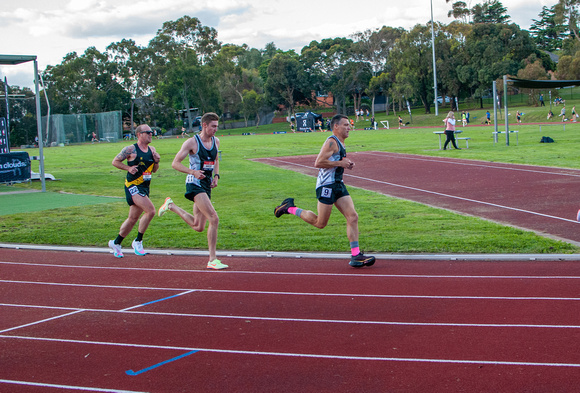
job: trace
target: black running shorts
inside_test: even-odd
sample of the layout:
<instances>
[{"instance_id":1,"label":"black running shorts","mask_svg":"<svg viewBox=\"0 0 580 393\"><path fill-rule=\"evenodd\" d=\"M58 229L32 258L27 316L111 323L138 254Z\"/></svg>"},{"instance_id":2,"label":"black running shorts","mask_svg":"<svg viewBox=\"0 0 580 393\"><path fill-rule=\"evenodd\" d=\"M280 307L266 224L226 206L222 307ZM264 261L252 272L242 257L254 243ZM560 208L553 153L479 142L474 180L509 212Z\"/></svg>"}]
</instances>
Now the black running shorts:
<instances>
[{"instance_id":1,"label":"black running shorts","mask_svg":"<svg viewBox=\"0 0 580 393\"><path fill-rule=\"evenodd\" d=\"M189 200L194 201L195 196L201 193L206 193L211 200L211 187L207 186L202 182L200 187L191 183L186 183L186 190L185 197Z\"/></svg>"},{"instance_id":2,"label":"black running shorts","mask_svg":"<svg viewBox=\"0 0 580 393\"><path fill-rule=\"evenodd\" d=\"M343 182L336 182L329 185L322 186L316 189L316 194L317 198L321 203L329 205L333 204L342 197L348 196L349 194L345 185Z\"/></svg>"}]
</instances>

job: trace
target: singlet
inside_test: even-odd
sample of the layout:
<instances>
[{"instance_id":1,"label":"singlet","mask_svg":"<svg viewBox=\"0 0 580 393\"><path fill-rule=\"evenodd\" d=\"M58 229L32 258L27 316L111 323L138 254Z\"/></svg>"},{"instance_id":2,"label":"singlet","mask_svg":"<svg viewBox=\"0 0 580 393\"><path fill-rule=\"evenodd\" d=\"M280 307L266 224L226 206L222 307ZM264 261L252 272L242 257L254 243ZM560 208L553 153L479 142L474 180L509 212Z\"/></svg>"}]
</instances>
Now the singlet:
<instances>
[{"instance_id":1,"label":"singlet","mask_svg":"<svg viewBox=\"0 0 580 393\"><path fill-rule=\"evenodd\" d=\"M330 168L320 168L319 171L317 181L316 188L338 182L343 182L343 178L344 168L340 167L334 167ZM336 136L333 135L326 139L334 138L339 147L339 151L335 153L330 157L330 161L339 161L346 157L346 150L343 144L339 140Z\"/></svg>"},{"instance_id":2,"label":"singlet","mask_svg":"<svg viewBox=\"0 0 580 393\"><path fill-rule=\"evenodd\" d=\"M189 168L195 170L203 170L206 177L200 180L191 175L187 175L186 182L200 186L202 182L209 186L211 183L211 178L214 168L218 152L215 137L212 137L212 146L209 150L205 147L198 134L195 135L195 136L198 147L196 154L189 154Z\"/></svg>"},{"instance_id":3,"label":"singlet","mask_svg":"<svg viewBox=\"0 0 580 393\"><path fill-rule=\"evenodd\" d=\"M449 119L449 117L446 121L446 131L455 131L455 125L456 121L453 119Z\"/></svg>"},{"instance_id":4,"label":"singlet","mask_svg":"<svg viewBox=\"0 0 580 393\"><path fill-rule=\"evenodd\" d=\"M125 182L125 186L128 188L134 185L141 187L149 187L152 175L153 167L155 164L152 151L149 147L147 152L143 152L139 147L137 143L135 143L136 155L135 159L131 161L127 161L127 165L132 166L137 166L137 171L134 175L128 172Z\"/></svg>"}]
</instances>

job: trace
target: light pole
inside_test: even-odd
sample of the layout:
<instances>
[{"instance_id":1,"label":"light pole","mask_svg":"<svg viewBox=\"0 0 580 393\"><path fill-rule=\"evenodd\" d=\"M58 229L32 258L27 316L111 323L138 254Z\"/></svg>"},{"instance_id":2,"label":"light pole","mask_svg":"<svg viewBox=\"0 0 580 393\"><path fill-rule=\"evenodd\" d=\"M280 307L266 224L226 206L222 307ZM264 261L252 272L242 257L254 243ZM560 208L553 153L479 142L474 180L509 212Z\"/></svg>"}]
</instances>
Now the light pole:
<instances>
[{"instance_id":1,"label":"light pole","mask_svg":"<svg viewBox=\"0 0 580 393\"><path fill-rule=\"evenodd\" d=\"M438 115L438 103L437 99L438 95L437 88L436 63L435 51L434 28L433 13L433 9L432 0L431 0L430 5L431 3L431 23L432 43L433 65L434 88L434 97L435 113L437 117Z\"/></svg>"}]
</instances>

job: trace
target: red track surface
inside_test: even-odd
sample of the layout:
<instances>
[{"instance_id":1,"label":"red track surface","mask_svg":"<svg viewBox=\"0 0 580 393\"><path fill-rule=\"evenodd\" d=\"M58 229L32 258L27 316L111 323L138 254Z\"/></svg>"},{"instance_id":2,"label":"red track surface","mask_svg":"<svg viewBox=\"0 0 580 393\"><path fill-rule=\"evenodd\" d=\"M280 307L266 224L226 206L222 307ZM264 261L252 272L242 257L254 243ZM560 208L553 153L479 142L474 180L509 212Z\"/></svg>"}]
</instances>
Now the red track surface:
<instances>
[{"instance_id":1,"label":"red track surface","mask_svg":"<svg viewBox=\"0 0 580 393\"><path fill-rule=\"evenodd\" d=\"M554 236L575 242L580 242L580 232L576 218L580 203L575 194L580 187L580 170L519 165L380 152L348 153L348 158L355 162L355 169L345 172L345 183L349 186L354 186L401 198L472 215ZM315 176L317 171L313 166L315 156L297 156L257 160L262 162Z\"/></svg>"},{"instance_id":2,"label":"red track surface","mask_svg":"<svg viewBox=\"0 0 580 393\"><path fill-rule=\"evenodd\" d=\"M149 255L144 257L129 255L120 260L108 254L0 249L0 392L54 391L49 386L82 387L90 391L217 392L478 392L503 391L550 392L577 391L580 381L580 264L576 262L377 261L374 267L357 270L348 267L346 260L251 258L225 258L231 269L224 271L205 271L203 257ZM127 375L128 369L139 375Z\"/></svg>"}]
</instances>

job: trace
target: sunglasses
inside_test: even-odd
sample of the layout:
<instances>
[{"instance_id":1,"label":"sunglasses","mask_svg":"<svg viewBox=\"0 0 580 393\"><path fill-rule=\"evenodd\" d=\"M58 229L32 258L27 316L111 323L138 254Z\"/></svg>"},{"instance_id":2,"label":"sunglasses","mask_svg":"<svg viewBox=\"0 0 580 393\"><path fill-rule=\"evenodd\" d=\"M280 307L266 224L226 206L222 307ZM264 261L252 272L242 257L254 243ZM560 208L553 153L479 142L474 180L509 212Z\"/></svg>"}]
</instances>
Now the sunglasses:
<instances>
[{"instance_id":1,"label":"sunglasses","mask_svg":"<svg viewBox=\"0 0 580 393\"><path fill-rule=\"evenodd\" d=\"M152 131L143 131L139 133L143 134L147 134L152 135L155 133Z\"/></svg>"}]
</instances>

